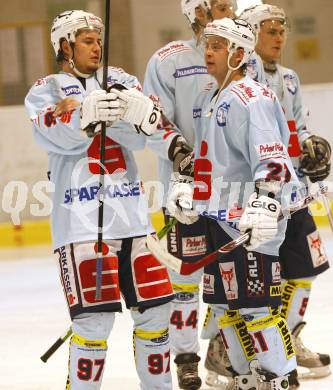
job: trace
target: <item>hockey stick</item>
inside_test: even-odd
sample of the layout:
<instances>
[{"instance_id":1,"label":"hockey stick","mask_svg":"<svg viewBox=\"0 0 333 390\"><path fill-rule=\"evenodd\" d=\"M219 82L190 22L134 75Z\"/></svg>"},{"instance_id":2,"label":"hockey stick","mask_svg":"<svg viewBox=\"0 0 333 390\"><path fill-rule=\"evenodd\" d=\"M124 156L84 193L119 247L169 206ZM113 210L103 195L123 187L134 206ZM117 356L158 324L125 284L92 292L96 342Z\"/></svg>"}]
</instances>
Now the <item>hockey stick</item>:
<instances>
[{"instance_id":1,"label":"hockey stick","mask_svg":"<svg viewBox=\"0 0 333 390\"><path fill-rule=\"evenodd\" d=\"M158 239L154 236L150 235L147 236L147 246L155 257L163 264L179 274L184 275L188 275L209 264L217 260L221 255L226 254L249 241L250 237L250 233L248 232L222 246L217 250L198 260L190 263L182 260L172 255L161 246ZM329 189L321 184L318 191L312 195L308 195L299 203L292 208L283 210L279 217L279 221L283 219L285 215L289 215L294 213L307 206L311 202L318 199L321 195L326 194Z\"/></svg>"},{"instance_id":2,"label":"hockey stick","mask_svg":"<svg viewBox=\"0 0 333 390\"><path fill-rule=\"evenodd\" d=\"M332 233L333 231L333 218L331 209L330 204L330 203L327 196L324 194L323 194L320 200L321 200L325 209L329 223Z\"/></svg>"},{"instance_id":3,"label":"hockey stick","mask_svg":"<svg viewBox=\"0 0 333 390\"><path fill-rule=\"evenodd\" d=\"M47 361L59 348L72 334L72 329L71 327L62 335L64 336L59 337L54 343L40 358L45 364ZM178 222L176 218L171 218L167 224L157 233L157 238L162 239L177 223Z\"/></svg>"},{"instance_id":4,"label":"hockey stick","mask_svg":"<svg viewBox=\"0 0 333 390\"><path fill-rule=\"evenodd\" d=\"M101 300L101 286L102 280L103 258L103 226L104 204L104 178L105 172L104 168L105 160L105 150L106 128L106 123L104 120L102 123L100 139L100 159L99 182L98 200L99 204L98 211L98 234L97 245L96 280L96 291L95 300L97 301ZM108 60L109 50L109 36L110 14L110 0L105 0L105 31L103 49L103 74L102 89L106 91L107 89Z\"/></svg>"},{"instance_id":5,"label":"hockey stick","mask_svg":"<svg viewBox=\"0 0 333 390\"><path fill-rule=\"evenodd\" d=\"M49 358L71 335L72 333L72 328L70 327L63 336L59 337L56 341L40 358L45 364Z\"/></svg>"}]
</instances>

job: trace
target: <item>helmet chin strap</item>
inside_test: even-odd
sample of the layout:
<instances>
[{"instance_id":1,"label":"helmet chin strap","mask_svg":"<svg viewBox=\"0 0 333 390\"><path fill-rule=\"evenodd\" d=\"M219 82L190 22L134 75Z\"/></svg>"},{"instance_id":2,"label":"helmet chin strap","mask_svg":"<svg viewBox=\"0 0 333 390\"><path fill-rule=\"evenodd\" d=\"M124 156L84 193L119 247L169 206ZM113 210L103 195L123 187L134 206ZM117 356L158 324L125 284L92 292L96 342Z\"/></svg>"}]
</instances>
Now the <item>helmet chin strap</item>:
<instances>
[{"instance_id":1,"label":"helmet chin strap","mask_svg":"<svg viewBox=\"0 0 333 390\"><path fill-rule=\"evenodd\" d=\"M241 61L238 65L239 66L233 67L230 65L230 61L232 56L236 51L237 50L229 48L228 62L227 63L228 67L228 71L220 88L220 91L222 91L232 72L239 69L241 67L242 63Z\"/></svg>"},{"instance_id":2,"label":"helmet chin strap","mask_svg":"<svg viewBox=\"0 0 333 390\"><path fill-rule=\"evenodd\" d=\"M80 72L75 66L75 64L73 58L70 58L68 61L69 65L75 73L77 76L87 79L85 78L89 78L91 75L92 74L88 74Z\"/></svg>"}]
</instances>

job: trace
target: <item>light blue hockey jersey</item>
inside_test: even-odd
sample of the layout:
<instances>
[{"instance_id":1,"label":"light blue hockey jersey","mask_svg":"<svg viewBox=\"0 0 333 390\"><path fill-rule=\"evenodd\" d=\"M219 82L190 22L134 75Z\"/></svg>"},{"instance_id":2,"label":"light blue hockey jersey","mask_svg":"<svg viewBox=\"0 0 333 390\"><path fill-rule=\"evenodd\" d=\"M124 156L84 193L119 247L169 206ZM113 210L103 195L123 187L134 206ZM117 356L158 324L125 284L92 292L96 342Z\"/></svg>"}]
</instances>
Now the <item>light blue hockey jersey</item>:
<instances>
[{"instance_id":1,"label":"light blue hockey jersey","mask_svg":"<svg viewBox=\"0 0 333 390\"><path fill-rule=\"evenodd\" d=\"M101 89L102 68L97 73L86 79L86 90L77 77L67 73L53 74L37 81L26 96L25 103L29 116L33 124L34 137L37 143L48 153L50 180L55 183L55 191L52 195L53 206L51 218L52 239L54 248L75 242L97 240L98 213L99 165L100 151L99 153L100 135L88 139L80 129L80 107L55 119L52 115L55 109L55 104L63 98L70 97L82 102L83 98L93 90ZM108 173L105 177L104 208L104 221L103 238L108 239L118 239L143 235L152 231L147 212L147 206L132 150L143 149L145 145L145 136L136 133L132 126L123 121L119 121L107 129L105 156L105 167ZM118 83L128 88L140 86L137 79L118 68L108 67L108 86Z\"/></svg>"},{"instance_id":2,"label":"light blue hockey jersey","mask_svg":"<svg viewBox=\"0 0 333 390\"><path fill-rule=\"evenodd\" d=\"M221 92L217 94L213 88L210 92L201 93L195 103L193 111L196 138L195 149L195 183L194 196L196 209L204 215L210 216L217 220L223 229L233 238L240 236L236 224L225 224L226 217L230 220L239 218L239 213L254 190L254 182L261 179L287 182L290 190L295 190L299 188L299 183L287 151L289 136L289 130L281 107L275 94L265 86L248 77L233 82ZM257 250L263 253L274 255L278 255L278 249L283 240L286 221L280 223L279 234L272 240L262 246ZM288 191L287 201L291 198Z\"/></svg>"},{"instance_id":3,"label":"light blue hockey jersey","mask_svg":"<svg viewBox=\"0 0 333 390\"><path fill-rule=\"evenodd\" d=\"M194 134L192 116L192 111L195 99L202 90L204 90L208 83L215 83L213 78L208 74L204 60L203 46L197 46L196 39L187 41L175 41L168 44L156 52L154 54L149 61L146 70L143 89L146 95L152 94L159 97L164 113L168 121L165 121L162 129L147 140L147 145L159 156L159 179L162 181L165 191L164 201L165 203L172 172L172 163L168 157L168 149L174 137L180 134L184 137L189 145L193 148L194 140Z\"/></svg>"},{"instance_id":4,"label":"light blue hockey jersey","mask_svg":"<svg viewBox=\"0 0 333 390\"><path fill-rule=\"evenodd\" d=\"M263 66L262 61L259 55L254 53L248 65L248 73L251 77L260 82L265 84L274 91L278 98L284 111L290 132L290 135L288 151L293 163L294 168L300 180L306 184L307 182L306 176L299 171L301 150L301 145L312 133L307 129L305 119L302 102L299 79L295 71L277 64L277 70L274 72L263 71Z\"/></svg>"}]
</instances>

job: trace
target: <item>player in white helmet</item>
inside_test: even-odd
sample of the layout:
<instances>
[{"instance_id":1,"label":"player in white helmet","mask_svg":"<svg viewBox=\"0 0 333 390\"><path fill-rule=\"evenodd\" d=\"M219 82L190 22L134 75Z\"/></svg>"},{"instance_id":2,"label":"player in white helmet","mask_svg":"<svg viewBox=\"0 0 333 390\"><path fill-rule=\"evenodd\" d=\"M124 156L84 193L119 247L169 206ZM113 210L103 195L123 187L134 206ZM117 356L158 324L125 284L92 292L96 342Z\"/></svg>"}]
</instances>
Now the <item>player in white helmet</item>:
<instances>
[{"instance_id":1,"label":"player in white helmet","mask_svg":"<svg viewBox=\"0 0 333 390\"><path fill-rule=\"evenodd\" d=\"M290 131L289 154L299 178L307 187L307 177L312 182L323 180L327 177L330 171L330 164L331 148L327 141L321 137L314 135L307 129L303 111L299 79L295 71L279 64L289 28L287 18L283 9L273 5L266 4L252 7L244 11L241 16L252 25L256 33L256 42L257 64L261 60L265 70L263 82L269 86L277 95L284 110ZM321 240L313 219L306 208L293 215L289 221L285 240L280 249L280 254L282 269L282 276L285 280L282 296L282 315L286 318L294 337L298 365L309 370L304 374L312 377L322 377L330 374L330 357L326 354L315 353L304 346L299 334L305 324L303 320L310 294L312 283L315 277L328 269L329 265ZM256 74L255 67L252 63L250 75Z\"/></svg>"},{"instance_id":2,"label":"player in white helmet","mask_svg":"<svg viewBox=\"0 0 333 390\"><path fill-rule=\"evenodd\" d=\"M102 70L101 66L103 23L99 17L81 10L70 10L62 13L55 18L51 32L51 40L61 69L59 73L50 75L37 81L26 97L25 104L33 126L35 140L49 155L49 176L55 187L51 220L53 247L58 263L61 280L72 321L73 334L70 342L69 371L66 389L79 390L96 390L101 388L107 349L107 339L113 327L116 312L121 311L121 295L130 309L134 324L133 335L136 367L142 389L173 389L169 367L170 352L168 331L169 323L170 301L174 296L166 268L159 263L146 248L144 236L152 230L149 220L142 186L132 152L145 146L145 134L152 134L156 129L160 114L159 110L152 101L141 93L138 80L121 69L108 66L107 92L102 89ZM106 121L104 193L103 250L101 285L101 298L96 297L96 268L98 223L100 155L101 136L99 132L101 121Z\"/></svg>"},{"instance_id":3,"label":"player in white helmet","mask_svg":"<svg viewBox=\"0 0 333 390\"><path fill-rule=\"evenodd\" d=\"M148 94L152 93L159 96L165 115L163 129L149 138L148 145L159 155L159 177L164 186L164 195L163 206L166 207L166 195L169 189L170 181L175 173L184 177L191 174L191 165L186 162L191 155L194 142L194 135L192 121L192 111L194 100L200 91L204 89L208 83L213 82L213 78L207 74L207 70L203 58L203 48L200 40L203 29L211 17L211 13L218 9L226 16L231 16L233 12L233 1L227 0L218 0L212 1L212 7L209 0L181 0L182 11L192 28L194 35L192 40L171 42L156 52L151 58L147 66L144 83L144 92ZM179 387L183 389L195 389L201 387L201 380L198 375L199 350L198 335L199 285L203 273L199 271L195 275L184 277L169 272L175 293L170 320L170 333L172 349L177 367ZM206 238L206 232L203 220L199 219L195 224L187 226L187 220L178 223L168 235L167 242L169 251L190 261L208 253L209 249ZM176 127L176 131L170 131L170 126ZM169 215L165 213L165 220L168 221ZM212 332L212 337L216 335L216 330Z\"/></svg>"},{"instance_id":4,"label":"player in white helmet","mask_svg":"<svg viewBox=\"0 0 333 390\"><path fill-rule=\"evenodd\" d=\"M222 217L211 223L208 217L209 239L215 249L246 231L251 230L251 241L244 247L240 247L205 268L204 281L204 301L210 304L222 336L233 370L233 382L228 385L227 389L240 389L281 390L289 388L288 376L296 367L296 360L289 329L285 319L280 314L279 308L281 301L281 281L279 271L278 249L284 238L286 220L278 222L281 194L285 191L285 201L289 202L288 188L299 189L300 185L287 152L289 131L282 109L274 93L244 74L255 45L255 37L250 25L242 20L225 18L208 23L205 29L205 60L208 71L218 82L208 91L202 92L196 100L193 110L195 137L194 183L179 182L169 194L168 205L172 215L188 215L188 210L181 207L181 200L186 196L194 199L194 207L190 212L191 217L196 212L208 216L221 216L228 213L228 207L243 208L243 212L238 224L226 222ZM279 173L274 170L275 166L281 166Z\"/></svg>"}]
</instances>

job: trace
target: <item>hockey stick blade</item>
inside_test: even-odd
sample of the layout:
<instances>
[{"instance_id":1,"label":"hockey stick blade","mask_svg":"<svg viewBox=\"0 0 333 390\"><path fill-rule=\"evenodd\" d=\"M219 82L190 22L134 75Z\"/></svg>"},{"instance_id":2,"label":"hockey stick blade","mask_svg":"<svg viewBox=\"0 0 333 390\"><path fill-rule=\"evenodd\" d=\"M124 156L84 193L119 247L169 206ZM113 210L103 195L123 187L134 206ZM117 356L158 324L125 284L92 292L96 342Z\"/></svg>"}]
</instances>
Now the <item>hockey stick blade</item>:
<instances>
[{"instance_id":1,"label":"hockey stick blade","mask_svg":"<svg viewBox=\"0 0 333 390\"><path fill-rule=\"evenodd\" d=\"M217 260L220 255L229 253L241 245L244 245L250 238L250 233L246 233L222 246L217 250L198 260L190 263L182 260L172 255L163 248L159 241L155 236L149 235L147 237L147 246L155 257L164 265L181 275L188 275ZM313 201L319 199L320 195L326 194L328 190L327 186L320 184L318 190L313 194L306 197L300 202L296 204L290 209L285 209L280 215L279 220L280 220L308 206Z\"/></svg>"}]
</instances>

